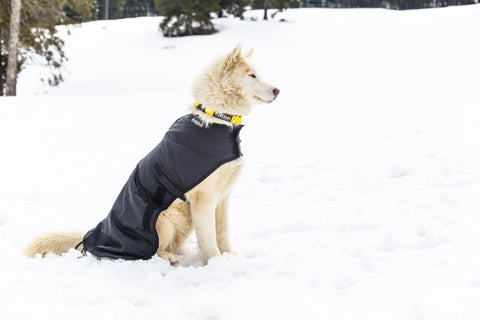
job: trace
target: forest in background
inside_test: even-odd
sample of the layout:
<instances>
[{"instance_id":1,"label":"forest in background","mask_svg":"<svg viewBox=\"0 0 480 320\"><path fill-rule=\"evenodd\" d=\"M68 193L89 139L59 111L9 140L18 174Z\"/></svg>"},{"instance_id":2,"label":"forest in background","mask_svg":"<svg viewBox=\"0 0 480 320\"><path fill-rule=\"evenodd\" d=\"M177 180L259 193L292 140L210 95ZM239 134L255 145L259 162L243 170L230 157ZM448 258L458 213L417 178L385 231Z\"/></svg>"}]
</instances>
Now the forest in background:
<instances>
[{"instance_id":1,"label":"forest in background","mask_svg":"<svg viewBox=\"0 0 480 320\"><path fill-rule=\"evenodd\" d=\"M170 37L211 34L216 32L212 21L214 17L223 17L230 15L243 19L243 12L250 9L264 9L263 19L267 20L279 12L289 8L313 7L334 8L382 8L399 10L442 7L454 5L478 4L478 0L204 0L200 1L196 0L0 0L0 96L7 95L15 95L15 88L8 93L7 87L16 87L16 74L21 71L27 59L34 57L52 70L44 80L54 87L63 81L62 72L62 65L67 59L63 50L64 41L56 33L56 26L62 24L72 24L98 20L118 19L143 16L164 16L159 26L164 36ZM9 46L12 40L12 32L16 29L18 48L11 52L18 52L14 80L7 78ZM21 4L20 24L15 28L11 28L11 9L13 3Z\"/></svg>"},{"instance_id":2,"label":"forest in background","mask_svg":"<svg viewBox=\"0 0 480 320\"><path fill-rule=\"evenodd\" d=\"M283 10L287 8L313 7L334 8L382 8L400 10L442 7L457 5L465 5L478 3L478 0L212 0L204 0L200 1L188 0L104 0L98 1L94 0L70 0L69 10L66 13L69 19L80 22L92 20L115 19L143 16L154 16L159 15L165 6L176 7L180 12L182 7L195 7L199 9L206 7L217 6L216 13L221 17L226 12L240 16L247 6L253 9L266 9L264 8ZM86 4L90 5L91 12L75 10L77 8L84 8ZM71 5L75 2L83 4ZM105 10L107 6L109 10Z\"/></svg>"}]
</instances>

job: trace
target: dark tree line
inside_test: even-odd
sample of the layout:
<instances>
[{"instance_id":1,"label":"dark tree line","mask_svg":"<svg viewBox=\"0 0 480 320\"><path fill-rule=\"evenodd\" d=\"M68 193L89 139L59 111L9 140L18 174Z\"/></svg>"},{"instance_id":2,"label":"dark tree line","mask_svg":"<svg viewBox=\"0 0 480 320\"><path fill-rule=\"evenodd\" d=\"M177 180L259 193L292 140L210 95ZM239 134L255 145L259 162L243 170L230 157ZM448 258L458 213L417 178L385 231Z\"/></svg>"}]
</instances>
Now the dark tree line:
<instances>
[{"instance_id":1,"label":"dark tree line","mask_svg":"<svg viewBox=\"0 0 480 320\"><path fill-rule=\"evenodd\" d=\"M159 15L154 4L154 0L81 0L77 1L90 2L89 7L90 11L86 10L81 11L73 9L66 12L67 16L71 18L76 22L84 22L94 20L117 19L132 17L147 16L154 16Z\"/></svg>"},{"instance_id":2,"label":"dark tree line","mask_svg":"<svg viewBox=\"0 0 480 320\"><path fill-rule=\"evenodd\" d=\"M473 4L478 3L479 0L62 0L66 3L64 9L69 23L76 22L83 22L92 20L117 19L129 17L150 16L160 15L170 17L179 17L183 15L191 16L186 20L201 21L208 28L209 23L206 23L205 19L209 20L206 13L216 13L217 17L222 17L226 14L232 14L238 17L242 17L246 7L250 6L254 9L277 9L281 11L287 8L310 7L345 8L383 8L403 10L410 9L429 8ZM203 19L199 18L203 15Z\"/></svg>"},{"instance_id":3,"label":"dark tree line","mask_svg":"<svg viewBox=\"0 0 480 320\"><path fill-rule=\"evenodd\" d=\"M150 16L154 16L159 15L155 7L155 0L126 0L123 13L123 17L129 17Z\"/></svg>"},{"instance_id":4,"label":"dark tree line","mask_svg":"<svg viewBox=\"0 0 480 320\"><path fill-rule=\"evenodd\" d=\"M204 0L200 1L196 0L155 0L155 5L160 16L165 16L160 25L164 35L170 37L209 34L216 32L213 25L212 20L214 13L218 17L224 17L227 13L243 19L243 14L245 11L245 7L251 4L253 0Z\"/></svg>"},{"instance_id":5,"label":"dark tree line","mask_svg":"<svg viewBox=\"0 0 480 320\"><path fill-rule=\"evenodd\" d=\"M417 9L441 7L460 5L466 5L478 3L478 0L303 0L301 2L303 7L315 7L338 8L383 8L399 10Z\"/></svg>"},{"instance_id":6,"label":"dark tree line","mask_svg":"<svg viewBox=\"0 0 480 320\"><path fill-rule=\"evenodd\" d=\"M202 34L208 34L216 32L212 22L213 17L223 17L227 15L243 18L243 14L248 7L265 10L264 18L268 20L267 9L275 9L279 12L287 8L298 7L359 8L384 8L400 10L464 5L478 3L479 0L21 0L21 15L18 39L18 49L17 60L17 70L21 73L22 67L27 59L33 56L40 57L45 65L50 67L51 75L43 80L52 85L58 85L63 79L61 71L61 67L66 58L63 49L63 40L57 36L56 25L61 24L79 23L93 20L160 15L164 17L160 25L165 36L180 36ZM7 69L10 47L10 20L12 0L0 0L0 96L6 94Z\"/></svg>"}]
</instances>

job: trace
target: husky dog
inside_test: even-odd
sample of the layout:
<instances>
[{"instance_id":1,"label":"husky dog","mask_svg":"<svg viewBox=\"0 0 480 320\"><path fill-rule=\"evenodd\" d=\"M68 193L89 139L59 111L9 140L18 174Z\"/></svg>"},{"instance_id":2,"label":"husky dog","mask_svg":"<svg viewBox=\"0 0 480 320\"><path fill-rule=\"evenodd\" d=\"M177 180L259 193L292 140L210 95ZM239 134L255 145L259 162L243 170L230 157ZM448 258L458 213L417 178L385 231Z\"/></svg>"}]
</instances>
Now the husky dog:
<instances>
[{"instance_id":1,"label":"husky dog","mask_svg":"<svg viewBox=\"0 0 480 320\"><path fill-rule=\"evenodd\" d=\"M251 62L252 50L246 55L242 56L240 43L234 50L210 64L192 83L192 93L196 101L189 115L184 116L174 123L159 145L140 161L121 192L108 216L93 229L86 233L57 233L39 237L25 248L25 254L30 257L49 253L62 254L73 248L101 257L132 259L149 259L154 253L174 265L178 264L177 253L188 236L195 230L200 251L205 263L213 257L232 252L228 232L228 203L232 188L242 169L244 162L239 146L238 136L242 115L249 114L253 105L271 103L279 93L278 89L262 80Z\"/></svg>"}]
</instances>

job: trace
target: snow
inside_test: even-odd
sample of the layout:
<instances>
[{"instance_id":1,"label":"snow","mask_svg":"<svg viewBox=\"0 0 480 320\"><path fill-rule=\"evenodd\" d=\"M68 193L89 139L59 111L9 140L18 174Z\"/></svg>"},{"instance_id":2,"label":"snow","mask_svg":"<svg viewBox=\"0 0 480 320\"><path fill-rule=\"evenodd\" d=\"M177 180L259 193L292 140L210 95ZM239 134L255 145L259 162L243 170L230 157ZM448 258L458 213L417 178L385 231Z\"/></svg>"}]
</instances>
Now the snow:
<instances>
[{"instance_id":1,"label":"snow","mask_svg":"<svg viewBox=\"0 0 480 320\"><path fill-rule=\"evenodd\" d=\"M0 319L405 319L426 320L479 319L480 271L480 207L479 96L478 92L480 5L414 11L298 9L279 14L274 21L222 19L214 21L220 32L210 36L166 39L158 31L159 17L92 22L68 28L60 27L66 41L66 81L58 88L48 88L38 80L44 69L33 63L21 74L17 97L0 99L0 285ZM272 105L256 107L241 135L247 166L234 190L230 211L231 239L237 255L218 257L203 266L193 237L186 245L177 268L156 257L146 261L113 261L82 257L74 249L62 257L27 259L20 253L24 245L37 234L51 230L90 229L103 219L135 164L160 140L172 122L185 113L192 100L189 94L189 80L208 60L233 48L238 43L255 48L254 57L264 78L282 91ZM252 11L247 16L262 16L260 11Z\"/></svg>"}]
</instances>

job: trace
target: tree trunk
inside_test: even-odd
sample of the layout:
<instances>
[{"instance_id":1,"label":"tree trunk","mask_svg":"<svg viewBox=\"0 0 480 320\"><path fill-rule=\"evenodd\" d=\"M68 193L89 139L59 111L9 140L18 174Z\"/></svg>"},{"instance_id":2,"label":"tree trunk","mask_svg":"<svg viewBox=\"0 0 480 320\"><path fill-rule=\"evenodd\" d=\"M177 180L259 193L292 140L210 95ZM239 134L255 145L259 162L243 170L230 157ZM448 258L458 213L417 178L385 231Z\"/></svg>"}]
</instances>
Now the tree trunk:
<instances>
[{"instance_id":1,"label":"tree trunk","mask_svg":"<svg viewBox=\"0 0 480 320\"><path fill-rule=\"evenodd\" d=\"M105 0L105 20L108 20L109 18L109 0Z\"/></svg>"},{"instance_id":2,"label":"tree trunk","mask_svg":"<svg viewBox=\"0 0 480 320\"><path fill-rule=\"evenodd\" d=\"M16 96L16 86L18 67L18 46L19 42L20 22L21 0L11 0L11 11L10 26L9 43L8 50L9 50L7 67L6 84L6 96Z\"/></svg>"},{"instance_id":3,"label":"tree trunk","mask_svg":"<svg viewBox=\"0 0 480 320\"><path fill-rule=\"evenodd\" d=\"M2 45L1 41L2 37L2 31L0 28L0 96L3 96L4 94L4 83L3 79L4 75L4 67L2 62L3 58L2 54Z\"/></svg>"},{"instance_id":4,"label":"tree trunk","mask_svg":"<svg viewBox=\"0 0 480 320\"><path fill-rule=\"evenodd\" d=\"M185 31L186 35L193 35L194 31L193 33L193 22L192 18L188 17L186 22Z\"/></svg>"},{"instance_id":5,"label":"tree trunk","mask_svg":"<svg viewBox=\"0 0 480 320\"><path fill-rule=\"evenodd\" d=\"M264 15L263 20L268 20L268 14L267 16L268 6L268 0L265 0L264 3Z\"/></svg>"}]
</instances>

